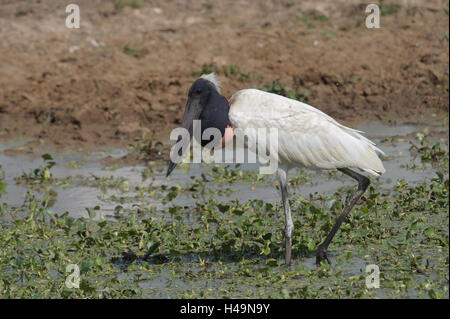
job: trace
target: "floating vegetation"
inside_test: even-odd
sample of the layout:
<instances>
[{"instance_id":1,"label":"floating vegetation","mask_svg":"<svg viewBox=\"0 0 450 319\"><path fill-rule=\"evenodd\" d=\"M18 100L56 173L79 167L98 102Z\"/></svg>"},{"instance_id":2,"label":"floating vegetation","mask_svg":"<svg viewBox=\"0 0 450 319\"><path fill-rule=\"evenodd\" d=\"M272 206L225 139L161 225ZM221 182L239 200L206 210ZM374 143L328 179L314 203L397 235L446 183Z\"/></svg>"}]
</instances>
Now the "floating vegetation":
<instances>
[{"instance_id":1,"label":"floating vegetation","mask_svg":"<svg viewBox=\"0 0 450 319\"><path fill-rule=\"evenodd\" d=\"M391 180L373 180L371 185L344 222L328 250L332 265L315 266L315 252L354 191L354 185L345 182L338 171L331 171L315 177L307 170L290 173L290 203L295 227L293 235L293 264L288 269L284 264L284 215L278 197L269 197L268 187L277 195L275 178L243 169L240 165L199 165L196 175L189 168L167 180L160 164L154 163L126 173L121 167L113 172L101 169L82 175L59 176L57 166L67 169L58 156L44 155L41 162L17 175L12 186L27 190L16 204L5 202L0 203L0 296L7 298L318 298L448 298L449 262L449 206L448 145L444 142L435 140L426 132L418 133L409 145L406 139L386 138L382 142L386 148L406 150L405 158L391 154L385 164L396 165L407 163L401 170L426 177L412 183L402 178ZM74 217L71 207L59 209L54 204L63 188L70 192L79 188L91 193L97 201L75 203L82 211ZM366 287L367 265L377 265L380 270L380 288L374 289ZM328 191L301 193L302 189L331 178L336 184ZM4 167L0 167L0 196L8 196L11 178ZM147 152L146 146L157 144L143 137L129 148L134 152ZM73 269L79 269L79 283L73 281Z\"/></svg>"},{"instance_id":2,"label":"floating vegetation","mask_svg":"<svg viewBox=\"0 0 450 319\"><path fill-rule=\"evenodd\" d=\"M237 200L226 203L217 202L214 196L197 201L194 206L179 206L174 203L166 208L149 208L144 205L116 206L117 218L104 219L102 207L86 208L86 218L71 218L67 212L59 214L50 209L48 195L41 198L29 191L22 205L15 207L4 204L0 207L0 271L0 293L6 297L74 298L137 297L221 297L315 298L414 297L448 298L448 199L449 183L446 177L412 185L400 180L393 189L379 192L372 186L343 225L330 250L334 265L316 268L313 261L315 250L329 230L352 191L352 187L345 186L328 195L312 195L307 200L299 195L291 199L295 228L293 237L294 263L288 270L283 264L283 217L279 203L253 199L243 204ZM381 288L369 290L365 285L365 266L369 264L377 264L381 270ZM67 267L71 263L81 268L79 289L66 288ZM186 189L181 186L160 189L172 198ZM147 260L143 260L146 250L157 246ZM187 191L199 184L193 183Z\"/></svg>"},{"instance_id":3,"label":"floating vegetation","mask_svg":"<svg viewBox=\"0 0 450 319\"><path fill-rule=\"evenodd\" d=\"M416 135L419 145L412 141L410 141L412 154L416 156L420 156L421 163L430 163L436 165L446 165L447 171L448 171L449 154L448 151L448 141L446 146L441 142L432 142L428 136L424 133L417 133Z\"/></svg>"},{"instance_id":4,"label":"floating vegetation","mask_svg":"<svg viewBox=\"0 0 450 319\"><path fill-rule=\"evenodd\" d=\"M28 173L23 173L22 176L16 179L19 183L21 181L27 184L41 184L45 182L51 182L52 176L50 170L55 164L51 155L49 154L43 154L42 157L44 164Z\"/></svg>"}]
</instances>

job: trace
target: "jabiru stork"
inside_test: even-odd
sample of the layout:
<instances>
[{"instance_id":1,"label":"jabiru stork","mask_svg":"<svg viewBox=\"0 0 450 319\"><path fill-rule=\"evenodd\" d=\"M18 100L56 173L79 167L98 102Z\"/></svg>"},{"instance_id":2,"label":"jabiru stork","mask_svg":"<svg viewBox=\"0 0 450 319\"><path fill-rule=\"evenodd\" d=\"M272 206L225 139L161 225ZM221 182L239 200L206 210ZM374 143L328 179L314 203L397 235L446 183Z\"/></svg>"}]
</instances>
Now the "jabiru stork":
<instances>
[{"instance_id":1,"label":"jabiru stork","mask_svg":"<svg viewBox=\"0 0 450 319\"><path fill-rule=\"evenodd\" d=\"M345 218L370 184L369 178L352 169L355 168L375 176L379 176L386 171L377 153L384 154L374 143L360 134L364 132L352 129L341 124L321 111L307 104L286 97L256 89L245 89L237 92L228 100L220 94L220 83L215 74L203 75L191 85L182 121L182 125L192 137L194 120L200 120L202 133L209 128L215 128L221 131L223 143L233 137L233 130L257 129L262 127L278 129L278 151L276 155L278 162L278 167L276 171L280 184L285 216L285 262L288 267L291 263L292 235L294 229L288 197L287 186L287 171L293 167L304 167L321 170L326 169L336 169L354 179L358 182L358 187L347 206L343 210L329 233L317 250L316 261L318 265L324 260L330 263L327 253L328 247ZM176 165L171 159L166 176L169 176ZM201 141L201 145L205 146L209 141ZM181 149L178 155L182 156Z\"/></svg>"}]
</instances>

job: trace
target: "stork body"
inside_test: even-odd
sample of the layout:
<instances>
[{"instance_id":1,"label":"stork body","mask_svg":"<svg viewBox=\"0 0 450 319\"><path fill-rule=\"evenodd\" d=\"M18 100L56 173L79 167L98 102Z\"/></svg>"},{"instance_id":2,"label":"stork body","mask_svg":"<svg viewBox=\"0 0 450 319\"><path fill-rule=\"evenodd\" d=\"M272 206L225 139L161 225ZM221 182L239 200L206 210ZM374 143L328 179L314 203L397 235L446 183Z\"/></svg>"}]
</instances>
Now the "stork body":
<instances>
[{"instance_id":1,"label":"stork body","mask_svg":"<svg viewBox=\"0 0 450 319\"><path fill-rule=\"evenodd\" d=\"M278 155L278 161L280 165L287 167L308 167L316 169L332 169L348 167L358 168L369 173L377 176L385 171L383 165L375 152L382 152L371 141L359 134L361 132L344 126L316 108L301 102L278 95L254 89L247 89L236 92L230 99L230 110L228 115L233 127L240 129L271 127L278 129ZM256 141L252 141L249 145L256 145Z\"/></svg>"},{"instance_id":2,"label":"stork body","mask_svg":"<svg viewBox=\"0 0 450 319\"><path fill-rule=\"evenodd\" d=\"M276 157L278 165L277 173L281 188L281 193L285 215L285 261L288 266L291 262L292 233L294 229L287 191L287 171L293 167L307 167L315 169L337 169L358 181L358 189L347 207L345 207L329 234L317 250L316 261L319 265L322 260L329 261L327 255L328 246L347 215L362 195L370 183L368 178L350 168L356 168L375 176L379 176L386 171L377 153L384 153L376 147L374 143L361 135L362 132L343 126L332 118L314 107L289 98L255 89L246 89L237 92L230 98L228 117L225 122L230 122L234 130L249 130L261 128L276 128L278 132L278 153L270 155ZM190 91L196 92L201 95L202 81L208 81L212 86L207 88L218 90L210 96L220 93L219 84L215 76L209 75L194 82ZM224 140L230 132L221 124L218 128L221 132ZM203 109L200 113L212 114L207 110L213 107L207 103L199 107ZM190 104L194 104L191 94L185 112L184 124ZM257 141L249 141L249 147L257 145ZM168 175L175 165L171 162L168 171ZM255 138L257 134L248 134L248 139ZM219 123L218 119L211 121Z\"/></svg>"}]
</instances>

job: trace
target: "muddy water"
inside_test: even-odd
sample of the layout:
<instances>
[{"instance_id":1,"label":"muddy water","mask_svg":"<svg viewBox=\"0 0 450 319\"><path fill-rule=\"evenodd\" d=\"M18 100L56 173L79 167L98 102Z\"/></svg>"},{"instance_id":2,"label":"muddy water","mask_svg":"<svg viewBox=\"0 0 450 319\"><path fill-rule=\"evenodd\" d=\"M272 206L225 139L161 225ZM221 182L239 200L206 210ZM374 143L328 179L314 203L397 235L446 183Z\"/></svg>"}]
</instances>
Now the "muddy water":
<instances>
[{"instance_id":1,"label":"muddy water","mask_svg":"<svg viewBox=\"0 0 450 319\"><path fill-rule=\"evenodd\" d=\"M75 152L52 154L56 164L52 169L53 178L66 178L70 176L79 176L79 179L91 180L95 179L94 175L98 177L112 177L116 179L125 178L130 186L128 191L115 188L105 188L88 186L82 183L70 183L64 186L50 186L54 194L54 202L51 210L59 214L68 211L70 215L76 217L87 216L86 207L100 206L102 212L105 216L112 214L118 203L107 199L112 196L132 198L137 194L134 190L137 185L148 186L150 182L155 187L163 185L173 186L178 184L184 187L192 181L192 177L197 178L210 171L212 167L204 164L191 164L188 170L177 168L167 180L164 175L166 169L163 163L157 164L153 169L153 175L143 181L141 173L147 168L143 166L125 166L113 170L102 165L99 161L106 156L120 157L126 154L126 150L113 149L107 152L92 153L87 155ZM411 125L404 125L395 127L387 126L377 123L371 123L358 128L379 145L388 156L384 163L387 172L379 179L380 187L390 187L399 179L404 179L413 183L435 175L433 169L410 170L406 166L414 160L409 150L411 146L406 138L400 140L392 145L378 143L387 137L395 136L400 137L423 130L425 126ZM28 188L22 184L17 184L14 178L41 166L44 161L40 158L36 158L24 155L10 156L4 155L3 150L18 148L27 141L19 140L0 145L0 164L6 173L6 193L1 196L0 201L13 205L20 205L23 201ZM208 183L208 187L216 190L228 188L232 190L228 195L216 196L219 201L262 199L269 202L281 200L278 192L273 186L274 177L270 177L263 182L252 185L245 182L239 182L232 184ZM323 193L332 192L344 185L354 184L354 181L340 174L330 177L326 172L322 173L307 170L312 179L294 188L290 192L300 194L304 197L316 192ZM130 206L139 202L157 207L163 206L160 200L144 196L134 200L129 200L121 206ZM185 206L194 205L195 201L190 195L180 195L170 203ZM292 169L289 173L289 177L295 177L303 171L297 169ZM257 170L257 165L244 165L239 169L250 170ZM234 164L223 164L233 170ZM39 189L34 191L39 193L44 191ZM415 159L417 165L419 160Z\"/></svg>"}]
</instances>

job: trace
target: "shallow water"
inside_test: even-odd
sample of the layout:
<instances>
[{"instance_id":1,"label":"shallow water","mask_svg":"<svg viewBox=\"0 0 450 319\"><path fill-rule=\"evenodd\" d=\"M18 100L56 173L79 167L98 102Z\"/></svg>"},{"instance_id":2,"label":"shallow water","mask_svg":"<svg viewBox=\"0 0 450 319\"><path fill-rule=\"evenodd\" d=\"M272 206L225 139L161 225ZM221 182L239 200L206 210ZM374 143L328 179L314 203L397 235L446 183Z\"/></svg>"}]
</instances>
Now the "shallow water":
<instances>
[{"instance_id":1,"label":"shallow water","mask_svg":"<svg viewBox=\"0 0 450 319\"><path fill-rule=\"evenodd\" d=\"M95 152L87 155L76 152L67 152L52 154L53 160L57 163L51 170L54 178L64 178L72 176L93 180L92 175L103 177L125 178L129 182L130 190L125 191L115 188L102 189L77 183L70 184L63 186L50 186L55 194L51 210L60 214L68 211L72 217L87 217L86 207L92 208L98 205L105 216L112 214L118 203L106 200L112 196L132 198L137 194L134 189L137 184L146 186L151 183L155 186L166 185L173 186L178 184L184 186L192 181L192 176L196 179L205 174L210 171L213 166L204 164L190 164L188 170L177 168L169 178L165 179L165 163L159 163L154 168L154 174L144 181L141 174L147 167L141 165L121 167L113 170L102 165L99 161L106 156L119 157L126 155L126 150L115 149L108 152ZM378 123L370 123L356 128L366 132L365 136L373 140L388 155L389 159L383 161L387 172L378 180L382 187L388 188L395 184L397 180L404 179L411 184L436 175L432 168L417 170L409 170L406 165L414 160L409 150L411 146L407 139L391 145L379 143L384 138L388 136L404 136L424 129L425 125L405 125L394 127L388 126ZM1 196L0 201L13 205L21 205L29 186L15 183L14 178L32 170L43 164L43 159L25 155L9 156L3 154L3 150L20 147L27 140L20 140L0 145L0 164L6 173L6 193ZM268 202L280 201L280 194L272 185L275 179L272 175L265 181L251 185L247 182L240 181L232 184L216 182L207 184L214 190L230 188L232 192L227 195L214 195L218 201L227 202L233 200L246 201L252 199L263 199ZM325 172L320 172L305 170L310 175L311 179L295 188L291 187L290 192L300 194L305 197L316 192L320 193L333 192L342 186L355 184L353 180L340 174L331 177ZM189 195L180 194L170 203L182 206L193 206L196 200ZM164 206L160 200L144 196L137 200L143 203L160 208ZM255 164L241 165L240 169L253 171L258 168ZM291 169L288 177L294 177L302 172L300 169ZM221 164L233 169L235 164ZM133 203L122 204L123 207L130 207ZM415 163L419 164L420 160L416 158Z\"/></svg>"},{"instance_id":2,"label":"shallow water","mask_svg":"<svg viewBox=\"0 0 450 319\"><path fill-rule=\"evenodd\" d=\"M214 191L203 196L216 198L220 202L229 202L233 200L244 202L253 199L262 199L266 202L279 202L281 197L274 185L275 180L273 176L258 182L253 182L247 178L238 178L232 183L219 179L215 180L211 174L213 165L199 164L177 167L169 178L165 178L165 163L154 163L149 167L153 172L145 179L141 174L149 169L148 165L126 166L115 168L101 165L101 159L107 156L119 158L127 154L127 150L113 149L106 152L96 152L88 154L73 152L51 153L56 164L51 170L53 177L59 180L68 178L65 186L48 185L46 189L17 183L15 178L36 169L43 164L43 159L25 155L7 156L2 150L18 148L27 141L18 140L0 145L0 165L5 172L6 192L0 197L0 201L13 206L21 206L28 190L32 189L37 195L44 196L49 187L54 193L50 211L61 214L67 211L72 217L89 217L86 208L101 207L100 211L103 216L115 216L115 208L119 205L125 208L131 208L135 205L160 208L175 206L194 206L199 199L192 197L200 192L183 192L167 203L161 199L169 192L161 189L165 185L169 187L180 185L184 190L195 180L206 176L208 182L204 185ZM241 267L238 262L225 259L224 264L215 261L212 253L206 248L200 253L189 253L176 257L169 254L152 256L148 262L152 266L163 263L168 267L153 267L150 273L144 273L144 279L139 280L139 285L145 292L144 297L161 298L169 298L187 289L201 289L206 286L218 291L223 284L221 279L213 278L190 281L178 274L195 274L206 269L200 266L202 258L209 261L212 268L234 273ZM410 151L411 145L408 140L413 133L422 131L429 126L412 124L395 127L386 126L378 123L371 123L365 126L358 127L386 153L387 157L383 162L387 172L379 178L372 178L373 185L379 190L392 188L401 179L413 184L435 176L436 172L432 166L423 166L419 158L415 159ZM296 187L290 186L290 195L300 195L305 198L314 193L332 194L344 185L356 185L352 179L339 173L332 174L307 170L294 169L289 172L289 177L293 178L300 174L308 177ZM341 259L335 266L340 268L345 277L365 274L365 266L372 262L370 257L356 253L347 260L343 259L344 251L329 251L329 257L334 261ZM293 260L291 268L304 267L310 270L315 270L315 254L306 256L296 256ZM121 272L122 279L133 278L139 274L125 269L130 266L130 261L122 261L120 257L110 257L120 259L112 262ZM126 187L100 187L94 180L103 177L126 182ZM147 193L142 194L135 188L140 185L147 186L152 185L159 196L154 196ZM283 266L283 257L279 256L277 264L269 270L281 275L286 270ZM185 223L198 223L198 216L182 216ZM255 165L247 165L239 167L244 171L254 171L259 168ZM165 215L158 209L152 212L152 217L173 218ZM242 284L242 291L256 291L256 286ZM389 289L379 291L377 297L388 297ZM258 263L252 267L264 267L264 260L257 256ZM421 169L407 169L410 163L415 163ZM329 284L322 282L313 282L317 287ZM215 191L231 189L219 196ZM407 296L416 296L412 290L407 292ZM234 164L223 164L233 170ZM144 263L138 256L138 263Z\"/></svg>"}]
</instances>

